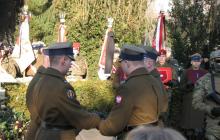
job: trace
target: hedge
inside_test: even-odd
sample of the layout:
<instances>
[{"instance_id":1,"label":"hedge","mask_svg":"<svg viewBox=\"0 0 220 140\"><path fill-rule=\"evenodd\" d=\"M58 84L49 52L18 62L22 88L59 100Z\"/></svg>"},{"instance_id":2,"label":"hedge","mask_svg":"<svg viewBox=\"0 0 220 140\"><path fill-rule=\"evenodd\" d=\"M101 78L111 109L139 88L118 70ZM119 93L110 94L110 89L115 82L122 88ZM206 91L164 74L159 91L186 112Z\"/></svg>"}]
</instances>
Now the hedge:
<instances>
[{"instance_id":1,"label":"hedge","mask_svg":"<svg viewBox=\"0 0 220 140\"><path fill-rule=\"evenodd\" d=\"M17 140L22 138L24 131L25 130L30 118L30 115L26 107L26 99L25 95L26 93L27 85L23 84L3 84L3 88L7 89L6 90L6 95L7 99L5 105L6 103L6 108L0 110L1 113L0 118L0 139L9 139L7 140L15 139ZM112 86L110 81L91 80L87 80L85 81L79 81L71 83L75 90L77 95L77 98L80 102L83 107L87 110L95 112L101 112L105 114L109 112L113 104L114 90L112 90Z\"/></svg>"}]
</instances>

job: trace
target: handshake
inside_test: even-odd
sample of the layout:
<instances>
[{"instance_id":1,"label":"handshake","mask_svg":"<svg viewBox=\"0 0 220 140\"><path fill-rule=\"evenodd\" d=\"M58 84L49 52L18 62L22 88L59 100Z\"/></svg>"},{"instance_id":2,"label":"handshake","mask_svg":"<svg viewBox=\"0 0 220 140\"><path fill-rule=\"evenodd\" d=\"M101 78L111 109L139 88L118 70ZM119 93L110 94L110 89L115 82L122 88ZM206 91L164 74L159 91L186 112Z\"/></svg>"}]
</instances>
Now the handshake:
<instances>
[{"instance_id":1,"label":"handshake","mask_svg":"<svg viewBox=\"0 0 220 140\"><path fill-rule=\"evenodd\" d=\"M93 113L97 114L101 119L105 119L107 117L107 113L97 111L93 111Z\"/></svg>"}]
</instances>

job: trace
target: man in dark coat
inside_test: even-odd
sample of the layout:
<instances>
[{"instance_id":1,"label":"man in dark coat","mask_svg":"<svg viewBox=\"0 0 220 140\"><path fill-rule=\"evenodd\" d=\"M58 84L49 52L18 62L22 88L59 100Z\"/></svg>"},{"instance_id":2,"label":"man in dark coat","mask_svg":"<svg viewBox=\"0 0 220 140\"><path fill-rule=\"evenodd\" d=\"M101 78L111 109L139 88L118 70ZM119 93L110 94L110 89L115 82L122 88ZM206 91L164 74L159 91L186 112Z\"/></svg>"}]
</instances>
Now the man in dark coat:
<instances>
[{"instance_id":1,"label":"man in dark coat","mask_svg":"<svg viewBox=\"0 0 220 140\"><path fill-rule=\"evenodd\" d=\"M126 132L137 126L142 125L157 125L159 115L161 111L162 105L162 90L156 79L151 75L147 71L144 64L143 60L143 56L145 52L143 48L137 47L134 45L123 45L122 49L119 57L122 69L128 76L125 82L119 86L116 90L115 103L110 113L106 119L101 121L99 125L99 129L102 134L108 136L115 136L124 130Z\"/></svg>"},{"instance_id":2,"label":"man in dark coat","mask_svg":"<svg viewBox=\"0 0 220 140\"><path fill-rule=\"evenodd\" d=\"M43 75L37 83L34 88L33 95L33 109L35 110L33 116L35 116L39 119L40 125L34 140L49 140L47 139L56 140L75 140L78 130L83 129L88 129L97 127L100 121L100 119L96 114L90 113L82 109L82 108L76 98L76 95L73 87L66 81L65 76L71 66L73 60L73 52L72 43L67 42L57 43L51 45L45 52L45 54L49 55L50 67L46 69Z\"/></svg>"},{"instance_id":3,"label":"man in dark coat","mask_svg":"<svg viewBox=\"0 0 220 140\"><path fill-rule=\"evenodd\" d=\"M197 140L201 139L201 134L203 133L202 129L203 130L205 122L205 116L204 111L197 110L193 108L192 103L192 99L194 86L196 82L200 77L204 76L207 72L207 71L201 68L200 67L202 60L202 58L200 54L196 53L191 56L191 64L192 66L184 71L181 77L180 86L181 89L183 94L182 109L181 120L180 125L183 130L184 128L185 135L188 136L188 139L192 139L194 140L199 139ZM193 135L194 133L194 137Z\"/></svg>"}]
</instances>

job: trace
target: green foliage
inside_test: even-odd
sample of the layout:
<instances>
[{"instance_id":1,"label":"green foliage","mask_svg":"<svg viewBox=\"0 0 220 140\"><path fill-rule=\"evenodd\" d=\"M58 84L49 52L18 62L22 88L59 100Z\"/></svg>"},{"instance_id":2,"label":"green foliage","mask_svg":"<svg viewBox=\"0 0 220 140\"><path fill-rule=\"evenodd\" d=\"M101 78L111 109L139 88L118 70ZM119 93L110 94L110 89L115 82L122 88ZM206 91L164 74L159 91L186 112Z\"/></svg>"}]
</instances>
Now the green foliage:
<instances>
[{"instance_id":1,"label":"green foliage","mask_svg":"<svg viewBox=\"0 0 220 140\"><path fill-rule=\"evenodd\" d=\"M93 110L101 112L109 112L112 106L113 102L114 91L112 89L111 82L107 81L93 80L89 80L87 81L79 81L75 83L71 84L73 85L75 89L77 94L77 98L81 104L83 106L87 108L85 109L92 110Z\"/></svg>"},{"instance_id":2,"label":"green foliage","mask_svg":"<svg viewBox=\"0 0 220 140\"><path fill-rule=\"evenodd\" d=\"M3 136L6 139L14 139L19 140L24 132L26 128L28 121L29 123L30 116L29 112L26 106L26 92L27 86L23 84L6 84L2 87L6 89L7 102L6 103L7 108L3 110L2 111L0 107L0 140ZM107 114L110 110L113 104L113 100L114 92L112 89L111 82L109 81L92 80L89 80L85 81L79 81L72 83L71 83L75 89L77 96L78 100L85 109L96 112L103 112L101 113Z\"/></svg>"},{"instance_id":3,"label":"green foliage","mask_svg":"<svg viewBox=\"0 0 220 140\"><path fill-rule=\"evenodd\" d=\"M172 45L174 50L174 55L179 61L185 63L183 64L187 64L188 56L189 56L195 52L202 53L203 56L207 56L209 52L215 46L219 43L219 37L215 36L213 36L213 32L217 30L217 34L219 34L219 31L217 26L212 26L213 24L217 25L216 24L220 25L217 17L219 17L219 11L218 14L213 15L212 16L213 12L217 12L216 9L217 8L214 4L214 0L203 0L199 1L183 0L175 0L177 1L173 1L173 5L172 9L170 13L171 17L169 24L170 30L169 35L172 41ZM182 54L185 54L186 57L182 57Z\"/></svg>"},{"instance_id":4,"label":"green foliage","mask_svg":"<svg viewBox=\"0 0 220 140\"><path fill-rule=\"evenodd\" d=\"M9 100L7 102L7 106L12 109L12 110L16 115L17 118L20 119L24 118L25 120L29 119L29 113L26 107L26 92L27 86L23 84L8 84L4 87L6 90L6 95L9 96Z\"/></svg>"},{"instance_id":5,"label":"green foliage","mask_svg":"<svg viewBox=\"0 0 220 140\"><path fill-rule=\"evenodd\" d=\"M58 32L59 18L59 12L65 12L66 16L67 36L68 40L75 42L80 42L81 46L81 50L80 53L87 58L89 69L88 76L92 79L97 79L97 72L99 56L100 56L101 47L107 26L107 17L113 17L115 21L114 20L113 28L115 35L115 42L119 44L119 46L124 43L141 43L141 37L145 31L146 26L148 27L145 17L145 12L147 5L148 0L139 0L141 1L133 0L94 0L90 1L86 0L53 0L51 3L51 0L44 1L40 0L29 0L28 2L31 13L33 10L33 17L30 23L31 27L30 31L33 39L34 38L45 41L47 44L56 40Z\"/></svg>"}]
</instances>

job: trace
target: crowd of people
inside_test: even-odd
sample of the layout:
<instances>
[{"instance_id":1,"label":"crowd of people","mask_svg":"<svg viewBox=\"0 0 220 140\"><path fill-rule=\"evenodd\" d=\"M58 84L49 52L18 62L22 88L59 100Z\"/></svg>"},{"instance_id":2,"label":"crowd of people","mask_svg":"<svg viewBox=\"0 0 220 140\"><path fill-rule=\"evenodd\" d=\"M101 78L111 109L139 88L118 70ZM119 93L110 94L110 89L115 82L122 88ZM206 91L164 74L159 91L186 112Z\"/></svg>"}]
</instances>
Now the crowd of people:
<instances>
[{"instance_id":1,"label":"crowd of people","mask_svg":"<svg viewBox=\"0 0 220 140\"><path fill-rule=\"evenodd\" d=\"M220 77L220 49L213 51L210 55L210 72L201 68L202 58L200 54L196 53L191 56L191 67L187 69L181 74L181 78L178 78L176 70L177 61L171 57L167 58L167 53L169 50L163 50L158 53L154 48L145 46L129 45L123 45L120 51L118 61L117 59L118 66L112 81L116 92L113 106L107 117L100 116L97 114L89 112L83 109L77 99L74 88L66 81L65 76L68 72L74 60L74 53L72 43L67 42L51 44L48 48L42 49L45 56L44 63L37 71L27 90L26 99L28 109L31 115L31 122L26 135L26 139L45 140L49 139L58 140L66 140L75 139L82 129L89 129L96 128L103 136L113 136L117 139L138 140L182 140L186 139L193 140L216 140L220 139L220 97L219 93ZM121 81L124 74L127 77Z\"/></svg>"}]
</instances>

